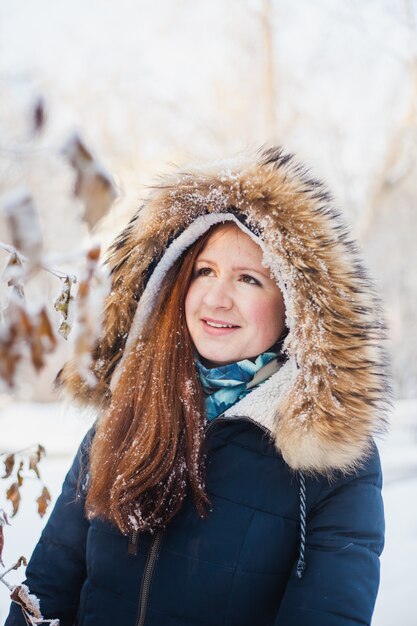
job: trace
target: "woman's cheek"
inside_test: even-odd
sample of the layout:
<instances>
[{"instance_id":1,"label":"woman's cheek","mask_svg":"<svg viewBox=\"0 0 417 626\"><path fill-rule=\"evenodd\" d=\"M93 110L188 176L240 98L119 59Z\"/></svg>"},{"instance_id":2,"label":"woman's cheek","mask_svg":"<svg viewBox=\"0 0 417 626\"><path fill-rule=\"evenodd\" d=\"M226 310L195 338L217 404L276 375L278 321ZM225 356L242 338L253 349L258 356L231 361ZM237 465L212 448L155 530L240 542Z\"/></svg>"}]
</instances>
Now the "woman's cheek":
<instances>
[{"instance_id":1,"label":"woman's cheek","mask_svg":"<svg viewBox=\"0 0 417 626\"><path fill-rule=\"evenodd\" d=\"M282 313L278 303L267 298L266 301L257 299L257 300L253 302L247 314L250 318L251 322L260 330L260 334L266 342L271 344L275 342L281 334L283 325L282 320Z\"/></svg>"},{"instance_id":2,"label":"woman's cheek","mask_svg":"<svg viewBox=\"0 0 417 626\"><path fill-rule=\"evenodd\" d=\"M247 315L252 322L256 324L261 328L271 323L273 318L272 313L272 308L268 306L268 302L264 302L262 299L256 298L252 298L249 304L246 308L247 312Z\"/></svg>"}]
</instances>

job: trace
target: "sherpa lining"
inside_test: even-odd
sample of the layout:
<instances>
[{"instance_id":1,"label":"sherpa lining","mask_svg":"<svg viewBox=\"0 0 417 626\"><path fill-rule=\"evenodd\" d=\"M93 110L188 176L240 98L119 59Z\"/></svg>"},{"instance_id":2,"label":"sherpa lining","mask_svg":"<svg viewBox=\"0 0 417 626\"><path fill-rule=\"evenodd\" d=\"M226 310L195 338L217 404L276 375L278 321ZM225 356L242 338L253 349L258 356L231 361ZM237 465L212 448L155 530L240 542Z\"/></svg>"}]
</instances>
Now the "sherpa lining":
<instances>
[{"instance_id":1,"label":"sherpa lining","mask_svg":"<svg viewBox=\"0 0 417 626\"><path fill-rule=\"evenodd\" d=\"M172 241L195 236L192 231L202 215L203 233L210 221L224 221L233 215L250 230L262 247L264 260L284 294L289 332L283 347L289 358L288 364L245 398L238 408L268 423L276 446L291 468L308 472L330 473L335 470L352 471L364 461L371 450L372 436L385 431L391 395L384 344L385 328L379 299L358 250L324 186L279 148L271 148L238 160L175 172L155 187L144 205L113 244L107 261L112 276L112 289L106 303L102 333L93 356L93 370L100 384L93 389L78 375L75 363L66 364L58 380L83 402L101 404L110 397L109 385L112 374L127 345L134 344L142 318L149 311L146 299L140 302L148 282L151 296L153 275ZM291 367L290 383L275 385ZM133 325L138 301L140 305L137 321ZM132 339L126 340L132 328Z\"/></svg>"}]
</instances>

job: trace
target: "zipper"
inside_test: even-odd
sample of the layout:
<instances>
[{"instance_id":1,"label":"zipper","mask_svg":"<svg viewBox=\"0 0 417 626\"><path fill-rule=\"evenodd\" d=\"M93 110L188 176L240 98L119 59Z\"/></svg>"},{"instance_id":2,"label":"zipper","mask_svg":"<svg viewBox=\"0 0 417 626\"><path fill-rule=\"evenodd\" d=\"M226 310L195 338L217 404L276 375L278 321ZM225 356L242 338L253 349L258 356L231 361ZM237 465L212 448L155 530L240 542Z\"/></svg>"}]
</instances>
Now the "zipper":
<instances>
[{"instance_id":1,"label":"zipper","mask_svg":"<svg viewBox=\"0 0 417 626\"><path fill-rule=\"evenodd\" d=\"M137 554L138 535L138 531L136 530L132 530L129 536L128 549L128 554L131 556L136 556Z\"/></svg>"},{"instance_id":2,"label":"zipper","mask_svg":"<svg viewBox=\"0 0 417 626\"><path fill-rule=\"evenodd\" d=\"M143 626L145 621L147 607L152 576L156 561L165 530L159 530L153 538L150 546L141 586L139 597L139 605L136 626Z\"/></svg>"},{"instance_id":3,"label":"zipper","mask_svg":"<svg viewBox=\"0 0 417 626\"><path fill-rule=\"evenodd\" d=\"M142 581L139 597L139 607L135 626L144 626L150 590L151 580L162 541L165 531L161 528L155 535L152 540L149 550ZM228 422L237 420L241 420L251 422L264 431L267 435L271 435L270 430L251 418L245 416L227 417L223 417L220 415L207 424L204 429L206 435L210 431L213 425L220 422ZM131 555L130 549L135 549L134 555L137 549L137 531L132 531L129 541L129 553ZM134 547L130 548L133 541Z\"/></svg>"}]
</instances>

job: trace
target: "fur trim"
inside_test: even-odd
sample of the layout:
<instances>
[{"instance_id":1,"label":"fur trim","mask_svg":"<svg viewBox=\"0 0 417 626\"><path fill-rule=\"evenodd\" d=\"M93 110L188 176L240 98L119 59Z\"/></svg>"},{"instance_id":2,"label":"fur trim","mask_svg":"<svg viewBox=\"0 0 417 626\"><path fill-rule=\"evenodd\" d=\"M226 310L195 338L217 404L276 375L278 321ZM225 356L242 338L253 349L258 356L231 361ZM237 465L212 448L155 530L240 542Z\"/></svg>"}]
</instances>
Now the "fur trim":
<instances>
[{"instance_id":1,"label":"fur trim","mask_svg":"<svg viewBox=\"0 0 417 626\"><path fill-rule=\"evenodd\" d=\"M391 395L384 349L385 329L380 304L373 285L363 265L357 248L325 188L279 148L261 151L257 159L223 162L208 169L177 173L153 189L149 199L113 244L107 261L111 271L112 288L105 307L103 333L94 354L94 372L99 380L98 388L91 389L79 378L72 364L64 366L58 381L84 402L102 405L110 398L109 384L116 366L140 335L140 327L150 314L159 279L177 256L214 222L233 219L262 246L265 265L269 267L284 295L289 332L284 345L290 359L284 367L233 407L233 412L255 419L270 429L277 448L292 469L330 474L333 470L351 471L364 461L371 447L372 436L385 431Z\"/></svg>"}]
</instances>

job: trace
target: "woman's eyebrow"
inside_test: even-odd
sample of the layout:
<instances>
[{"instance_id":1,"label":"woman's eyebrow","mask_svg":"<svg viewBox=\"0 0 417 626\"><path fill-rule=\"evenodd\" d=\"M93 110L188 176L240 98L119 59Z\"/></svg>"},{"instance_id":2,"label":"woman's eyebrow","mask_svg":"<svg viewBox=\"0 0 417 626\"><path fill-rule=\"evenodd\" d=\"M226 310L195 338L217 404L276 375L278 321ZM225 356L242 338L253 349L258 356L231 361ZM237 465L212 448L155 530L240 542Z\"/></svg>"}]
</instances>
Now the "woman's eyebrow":
<instances>
[{"instance_id":1,"label":"woman's eyebrow","mask_svg":"<svg viewBox=\"0 0 417 626\"><path fill-rule=\"evenodd\" d=\"M269 273L267 269L261 271L261 270L253 268L248 267L234 266L232 268L233 271L248 271L257 273L263 275L268 275L269 277ZM268 274L265 273L268 272Z\"/></svg>"},{"instance_id":2,"label":"woman's eyebrow","mask_svg":"<svg viewBox=\"0 0 417 626\"><path fill-rule=\"evenodd\" d=\"M266 267L264 271L246 266L232 266L232 271L245 271L257 273L268 278L270 277L270 273L268 269ZM197 261L195 262L207 263L213 265L217 267L217 265L216 261L208 259L199 258L195 260Z\"/></svg>"}]
</instances>

